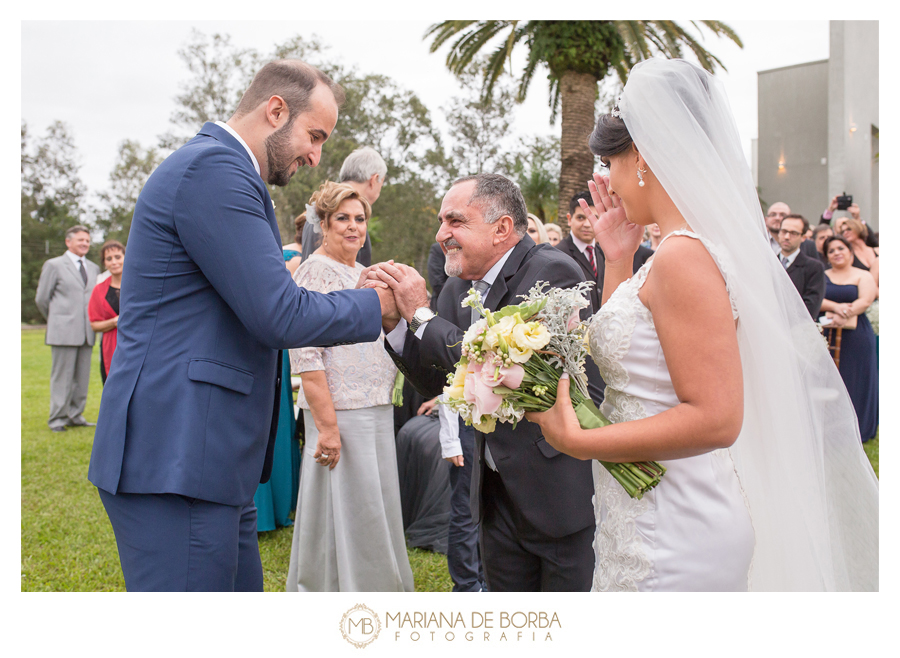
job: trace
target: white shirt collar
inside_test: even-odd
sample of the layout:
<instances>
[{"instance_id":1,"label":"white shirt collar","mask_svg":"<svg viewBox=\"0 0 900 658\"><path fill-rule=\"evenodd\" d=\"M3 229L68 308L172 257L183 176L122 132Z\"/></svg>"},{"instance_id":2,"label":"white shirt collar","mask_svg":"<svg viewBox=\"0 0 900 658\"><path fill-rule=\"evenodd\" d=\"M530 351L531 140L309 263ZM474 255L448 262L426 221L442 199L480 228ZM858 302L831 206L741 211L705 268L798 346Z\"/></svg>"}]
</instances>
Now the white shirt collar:
<instances>
[{"instance_id":1,"label":"white shirt collar","mask_svg":"<svg viewBox=\"0 0 900 658\"><path fill-rule=\"evenodd\" d=\"M514 245L496 262L481 280L488 284L488 290L492 286L503 267L505 263L508 259L512 251L516 247Z\"/></svg>"},{"instance_id":2,"label":"white shirt collar","mask_svg":"<svg viewBox=\"0 0 900 658\"><path fill-rule=\"evenodd\" d=\"M782 251L779 252L779 259L787 258L787 263L786 268L790 266L794 261L797 257L800 252L799 246L793 253L785 257Z\"/></svg>"},{"instance_id":3,"label":"white shirt collar","mask_svg":"<svg viewBox=\"0 0 900 658\"><path fill-rule=\"evenodd\" d=\"M226 123L221 121L215 121L216 124L231 134L245 149L250 156L254 167L257 173L260 174L260 168L257 159L247 144L237 132L230 126Z\"/></svg>"},{"instance_id":4,"label":"white shirt collar","mask_svg":"<svg viewBox=\"0 0 900 658\"><path fill-rule=\"evenodd\" d=\"M575 234L570 232L573 242L578 249L582 254L585 254L586 247L589 246L596 248L593 242L589 244L582 241L577 237L576 238Z\"/></svg>"},{"instance_id":5,"label":"white shirt collar","mask_svg":"<svg viewBox=\"0 0 900 658\"><path fill-rule=\"evenodd\" d=\"M75 254L71 251L67 249L65 253L67 254L69 258L73 261L74 265L78 268L79 262L83 260L84 257L81 257Z\"/></svg>"}]
</instances>

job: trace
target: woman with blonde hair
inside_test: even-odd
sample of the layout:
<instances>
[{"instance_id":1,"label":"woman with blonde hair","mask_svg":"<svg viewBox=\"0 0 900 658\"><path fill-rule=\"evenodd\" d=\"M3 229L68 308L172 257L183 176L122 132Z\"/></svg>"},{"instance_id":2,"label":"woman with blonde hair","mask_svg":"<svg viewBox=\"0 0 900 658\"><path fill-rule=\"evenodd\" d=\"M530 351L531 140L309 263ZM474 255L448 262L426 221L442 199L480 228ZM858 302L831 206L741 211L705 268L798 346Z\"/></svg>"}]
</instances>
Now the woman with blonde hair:
<instances>
[{"instance_id":1,"label":"woman with blonde hair","mask_svg":"<svg viewBox=\"0 0 900 658\"><path fill-rule=\"evenodd\" d=\"M557 246L564 236L561 227L555 223L547 223L543 226L548 237L548 241L553 247Z\"/></svg>"},{"instance_id":2,"label":"woman with blonde hair","mask_svg":"<svg viewBox=\"0 0 900 658\"><path fill-rule=\"evenodd\" d=\"M541 220L535 215L529 212L527 215L528 222L527 233L533 239L536 244L548 243L548 235Z\"/></svg>"},{"instance_id":3,"label":"woman with blonde hair","mask_svg":"<svg viewBox=\"0 0 900 658\"><path fill-rule=\"evenodd\" d=\"M301 473L287 585L287 591L413 591L413 578L408 559L403 528L391 398L396 369L383 346L384 334L376 342L321 348L308 347L290 351L292 372L299 373L302 381L297 404L303 411L306 440L301 461ZM320 247L302 262L293 277L298 286L324 293L355 288L364 266L356 262L357 253L364 243L371 210L368 201L350 186L326 181L311 197L305 218L323 237Z\"/></svg>"},{"instance_id":4,"label":"woman with blonde hair","mask_svg":"<svg viewBox=\"0 0 900 658\"><path fill-rule=\"evenodd\" d=\"M849 242L852 247L853 259L853 267L869 271L874 279L877 287L879 280L879 255L878 248L869 247L865 242L869 232L868 228L861 220L850 217L842 217L836 221L836 235L840 236Z\"/></svg>"}]
</instances>

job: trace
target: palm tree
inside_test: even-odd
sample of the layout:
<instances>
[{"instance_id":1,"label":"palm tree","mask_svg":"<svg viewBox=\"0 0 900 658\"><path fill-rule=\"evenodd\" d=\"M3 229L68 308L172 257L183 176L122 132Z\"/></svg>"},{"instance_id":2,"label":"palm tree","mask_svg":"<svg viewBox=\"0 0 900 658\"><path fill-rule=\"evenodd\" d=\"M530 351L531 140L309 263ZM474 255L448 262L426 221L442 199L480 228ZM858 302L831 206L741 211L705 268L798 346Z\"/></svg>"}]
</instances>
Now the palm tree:
<instances>
[{"instance_id":1,"label":"palm tree","mask_svg":"<svg viewBox=\"0 0 900 658\"><path fill-rule=\"evenodd\" d=\"M623 85L631 68L638 62L657 54L672 58L683 57L686 48L690 50L704 69L714 73L717 66L725 70L721 61L707 50L682 26L672 21L444 21L430 26L424 38L434 37L429 50L434 53L453 37L458 37L451 45L446 61L449 71L458 75L474 67L476 55L490 42L507 30L508 34L489 55L484 73L482 93L490 97L495 83L511 60L513 49L523 41L529 53L519 81L517 102L523 101L539 63L549 68L551 124L561 109L559 220L565 216L571 196L585 188L593 170L594 160L587 146L587 139L594 125L594 108L598 93L598 83L614 69ZM741 40L731 28L719 21L691 21L698 32L702 26L718 36L725 36L742 48Z\"/></svg>"}]
</instances>

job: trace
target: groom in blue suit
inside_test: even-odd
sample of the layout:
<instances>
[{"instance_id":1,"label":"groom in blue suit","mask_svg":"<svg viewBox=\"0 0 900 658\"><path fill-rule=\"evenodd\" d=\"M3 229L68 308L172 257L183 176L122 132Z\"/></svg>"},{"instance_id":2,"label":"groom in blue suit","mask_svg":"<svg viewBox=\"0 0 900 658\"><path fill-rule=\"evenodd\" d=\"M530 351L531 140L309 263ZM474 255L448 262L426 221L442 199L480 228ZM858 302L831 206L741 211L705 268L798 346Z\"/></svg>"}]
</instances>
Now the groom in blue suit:
<instances>
[{"instance_id":1,"label":"groom in blue suit","mask_svg":"<svg viewBox=\"0 0 900 658\"><path fill-rule=\"evenodd\" d=\"M317 294L298 288L284 266L279 229L266 183L284 186L301 166L317 166L323 144L335 127L343 91L316 68L294 59L268 63L257 74L228 123L206 123L193 139L167 158L149 178L135 206L122 285L118 345L102 397L89 472L113 525L127 590L263 591L253 496L259 482L268 481L278 414L281 349L375 341L381 332L382 292L369 289Z\"/></svg>"}]
</instances>

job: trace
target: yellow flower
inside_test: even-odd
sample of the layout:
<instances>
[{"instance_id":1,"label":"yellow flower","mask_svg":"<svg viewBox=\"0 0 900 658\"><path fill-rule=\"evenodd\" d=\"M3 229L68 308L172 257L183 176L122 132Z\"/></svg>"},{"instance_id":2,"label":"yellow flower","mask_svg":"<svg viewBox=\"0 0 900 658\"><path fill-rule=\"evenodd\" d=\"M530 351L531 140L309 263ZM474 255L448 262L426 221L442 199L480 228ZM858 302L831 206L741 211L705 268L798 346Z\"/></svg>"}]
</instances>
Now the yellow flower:
<instances>
[{"instance_id":1,"label":"yellow flower","mask_svg":"<svg viewBox=\"0 0 900 658\"><path fill-rule=\"evenodd\" d=\"M501 336L508 345L514 327L523 322L520 315L517 313L512 316L507 316L503 318L495 325L491 327L486 333L483 344L484 347L490 350L494 350L499 343Z\"/></svg>"},{"instance_id":2,"label":"yellow flower","mask_svg":"<svg viewBox=\"0 0 900 658\"><path fill-rule=\"evenodd\" d=\"M467 373L467 364L464 360L457 369L454 375L453 381L443 390L449 399L458 400L462 400L464 397L464 386Z\"/></svg>"},{"instance_id":3,"label":"yellow flower","mask_svg":"<svg viewBox=\"0 0 900 658\"><path fill-rule=\"evenodd\" d=\"M515 344L509 343L509 358L514 362L520 364L526 363L531 357L533 353L531 349L526 348L524 349L519 349Z\"/></svg>"},{"instance_id":4,"label":"yellow flower","mask_svg":"<svg viewBox=\"0 0 900 658\"><path fill-rule=\"evenodd\" d=\"M530 322L528 323L515 326L512 331L513 337L513 341L520 349L539 350L546 346L549 342L551 337L549 331L541 324L537 322Z\"/></svg>"},{"instance_id":5,"label":"yellow flower","mask_svg":"<svg viewBox=\"0 0 900 658\"><path fill-rule=\"evenodd\" d=\"M496 418L489 416L483 416L478 419L482 422L472 422L475 429L485 434L494 432L496 427Z\"/></svg>"}]
</instances>

